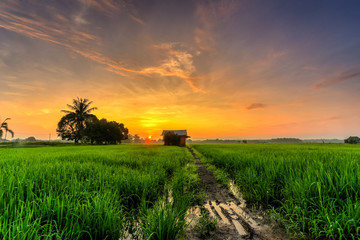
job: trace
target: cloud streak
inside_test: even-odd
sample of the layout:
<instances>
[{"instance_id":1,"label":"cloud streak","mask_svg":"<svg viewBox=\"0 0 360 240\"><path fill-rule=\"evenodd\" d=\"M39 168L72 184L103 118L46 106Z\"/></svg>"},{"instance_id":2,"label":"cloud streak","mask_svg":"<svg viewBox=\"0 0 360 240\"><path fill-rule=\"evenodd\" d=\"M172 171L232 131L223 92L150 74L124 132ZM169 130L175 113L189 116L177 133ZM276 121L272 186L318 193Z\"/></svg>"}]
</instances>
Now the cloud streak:
<instances>
[{"instance_id":1,"label":"cloud streak","mask_svg":"<svg viewBox=\"0 0 360 240\"><path fill-rule=\"evenodd\" d=\"M0 27L32 38L39 39L61 46L77 54L94 62L104 65L105 69L113 73L127 77L132 74L142 75L148 77L155 74L165 77L176 77L182 79L189 85L191 89L197 92L205 92L195 84L196 77L193 76L196 70L193 64L192 55L184 51L177 51L170 49L168 58L159 66L153 66L138 68L134 68L127 66L121 62L115 61L98 51L94 50L93 45L97 46L101 45L100 39L96 36L89 33L68 27L64 24L59 24L58 22L44 19L39 16L26 17L18 15L5 10L7 5L3 5L3 7L0 11ZM118 8L113 1L108 1L80 0L85 4L95 6L104 11L113 10L117 10ZM136 11L132 8L131 15L134 20L140 24L145 24L142 20L135 17ZM58 13L54 17L63 23L67 21L67 18ZM78 22L79 19L74 21L80 24L85 24L85 20ZM21 10L16 11L21 13Z\"/></svg>"},{"instance_id":2,"label":"cloud streak","mask_svg":"<svg viewBox=\"0 0 360 240\"><path fill-rule=\"evenodd\" d=\"M353 69L341 73L329 78L326 78L322 79L316 83L313 87L314 90L319 90L338 83L341 82L353 79L360 76L360 70L358 69Z\"/></svg>"},{"instance_id":3,"label":"cloud streak","mask_svg":"<svg viewBox=\"0 0 360 240\"><path fill-rule=\"evenodd\" d=\"M246 107L247 110L262 109L266 107L267 107L267 105L262 103L253 103L247 106Z\"/></svg>"}]
</instances>

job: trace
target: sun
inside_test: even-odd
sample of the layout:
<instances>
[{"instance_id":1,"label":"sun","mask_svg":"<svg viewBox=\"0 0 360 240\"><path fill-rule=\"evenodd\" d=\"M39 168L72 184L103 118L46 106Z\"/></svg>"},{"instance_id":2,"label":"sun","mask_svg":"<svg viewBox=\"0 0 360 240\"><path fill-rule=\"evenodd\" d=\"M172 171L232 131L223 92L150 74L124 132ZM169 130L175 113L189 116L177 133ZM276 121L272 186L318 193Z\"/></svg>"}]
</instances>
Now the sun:
<instances>
[{"instance_id":1,"label":"sun","mask_svg":"<svg viewBox=\"0 0 360 240\"><path fill-rule=\"evenodd\" d=\"M151 139L151 136L147 137L150 139Z\"/></svg>"}]
</instances>

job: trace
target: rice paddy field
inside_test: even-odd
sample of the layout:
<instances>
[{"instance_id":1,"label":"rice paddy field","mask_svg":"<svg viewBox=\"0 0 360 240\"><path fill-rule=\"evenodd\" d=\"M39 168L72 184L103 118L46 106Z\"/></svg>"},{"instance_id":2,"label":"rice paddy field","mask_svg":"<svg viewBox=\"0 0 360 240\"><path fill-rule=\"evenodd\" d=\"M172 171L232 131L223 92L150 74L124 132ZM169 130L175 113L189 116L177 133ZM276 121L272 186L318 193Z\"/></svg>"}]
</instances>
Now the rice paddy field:
<instances>
[{"instance_id":1,"label":"rice paddy field","mask_svg":"<svg viewBox=\"0 0 360 240\"><path fill-rule=\"evenodd\" d=\"M335 144L239 144L235 145L219 144L193 144L192 147L200 154L201 160L209 166L216 169L217 175L225 181L233 180L236 184L246 200L254 206L260 206L266 209L279 219L290 232L294 232L300 237L315 239L360 239L360 149L359 145Z\"/></svg>"},{"instance_id":2,"label":"rice paddy field","mask_svg":"<svg viewBox=\"0 0 360 240\"><path fill-rule=\"evenodd\" d=\"M199 178L190 152L185 148L155 145L117 145L113 146L48 146L20 148L0 147L0 239L122 239L136 236L140 239L175 239L181 237L187 224L186 213L189 207L199 200L198 190ZM193 144L192 146L206 165L215 172L216 176L224 182L234 181L239 190L250 205L266 210L274 216L292 233L301 238L312 239L360 239L360 146L343 144Z\"/></svg>"},{"instance_id":3,"label":"rice paddy field","mask_svg":"<svg viewBox=\"0 0 360 240\"><path fill-rule=\"evenodd\" d=\"M195 190L198 183L198 179L192 157L186 148L173 147L136 145L118 145L114 146L79 146L20 148L0 148L0 239L117 239L125 237L135 232L144 239L173 239L181 234L186 224L185 219L186 212L196 195Z\"/></svg>"}]
</instances>

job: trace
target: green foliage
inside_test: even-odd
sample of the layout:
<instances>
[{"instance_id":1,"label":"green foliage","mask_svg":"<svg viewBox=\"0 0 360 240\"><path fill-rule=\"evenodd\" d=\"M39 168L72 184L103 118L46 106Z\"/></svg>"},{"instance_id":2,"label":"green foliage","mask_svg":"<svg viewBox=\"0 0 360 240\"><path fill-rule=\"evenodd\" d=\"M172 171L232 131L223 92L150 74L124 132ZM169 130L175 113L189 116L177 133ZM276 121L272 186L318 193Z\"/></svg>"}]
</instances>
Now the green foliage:
<instances>
[{"instance_id":1,"label":"green foliage","mask_svg":"<svg viewBox=\"0 0 360 240\"><path fill-rule=\"evenodd\" d=\"M183 168L177 167L172 180L167 187L167 193L162 200L158 201L152 209L148 207L148 203L143 202L140 214L140 225L144 232L144 239L156 239L173 240L179 238L188 224L186 220L188 207L198 200L199 196L198 189L200 180L197 174L197 169L193 161L190 153L186 151L186 159L190 159L185 162L185 167Z\"/></svg>"},{"instance_id":2,"label":"green foliage","mask_svg":"<svg viewBox=\"0 0 360 240\"><path fill-rule=\"evenodd\" d=\"M274 212L277 217L283 222L288 229L296 232L300 235L318 239L360 239L360 224L360 198L358 189L360 189L360 147L355 145L335 144L257 144L235 145L196 145L192 146L203 155L209 163L228 173L231 179L233 179L248 202L260 204Z\"/></svg>"},{"instance_id":3,"label":"green foliage","mask_svg":"<svg viewBox=\"0 0 360 240\"><path fill-rule=\"evenodd\" d=\"M345 138L345 143L354 144L356 144L360 142L360 139L357 137L350 137L346 139Z\"/></svg>"},{"instance_id":4,"label":"green foliage","mask_svg":"<svg viewBox=\"0 0 360 240\"><path fill-rule=\"evenodd\" d=\"M112 144L121 143L121 141L127 139L128 137L128 129L124 127L124 124L120 123L115 122L117 121L110 121L110 122L105 119L98 120L97 118L91 120L86 122L86 127L84 130L84 135L91 143L102 144Z\"/></svg>"},{"instance_id":5,"label":"green foliage","mask_svg":"<svg viewBox=\"0 0 360 240\"><path fill-rule=\"evenodd\" d=\"M0 148L0 239L119 239L129 224L133 225L140 207L144 210L142 203L146 201L148 209L154 206L162 208L161 201L169 190L166 186L173 187L172 182L176 179L177 185L187 187L188 180L181 184L179 172L186 172L186 167L190 159L186 149L174 147L130 145L119 145L115 146L97 146L18 148ZM189 203L189 194L184 194L171 207L173 215L182 216ZM169 210L168 206L164 206L163 213ZM181 229L183 225L176 225L175 229Z\"/></svg>"},{"instance_id":6,"label":"green foliage","mask_svg":"<svg viewBox=\"0 0 360 240\"><path fill-rule=\"evenodd\" d=\"M78 98L73 100L73 105L66 105L73 111L65 110L61 111L67 114L62 117L58 124L57 132L60 137L64 140L74 140L77 144L79 141L100 144L116 144L128 138L128 129L124 127L124 124L113 121L108 121L104 119L99 120L96 116L89 113L97 109L96 107L90 108L92 102L87 99Z\"/></svg>"},{"instance_id":7,"label":"green foliage","mask_svg":"<svg viewBox=\"0 0 360 240\"><path fill-rule=\"evenodd\" d=\"M93 103L87 99L78 98L73 100L73 105L68 104L67 106L73 111L66 110L62 110L62 112L67 113L61 119L58 124L57 132L60 137L64 140L74 140L76 144L79 141L83 139L84 135L84 130L86 126L86 122L97 117L90 113L98 108L89 106Z\"/></svg>"},{"instance_id":8,"label":"green foliage","mask_svg":"<svg viewBox=\"0 0 360 240\"><path fill-rule=\"evenodd\" d=\"M178 235L182 232L187 224L186 221L186 214L189 203L190 202L183 204L184 208L176 209L170 202L164 201L158 201L152 209L145 204L144 203L143 208L141 214L144 217L141 217L141 226L145 234L146 239L157 240L172 240L176 239Z\"/></svg>"},{"instance_id":9,"label":"green foliage","mask_svg":"<svg viewBox=\"0 0 360 240\"><path fill-rule=\"evenodd\" d=\"M0 139L1 139L4 133L5 130L5 139L6 139L8 131L11 135L13 139L14 136L14 132L12 130L8 128L8 125L7 121L11 119L10 118L6 118L0 125Z\"/></svg>"},{"instance_id":10,"label":"green foliage","mask_svg":"<svg viewBox=\"0 0 360 240\"><path fill-rule=\"evenodd\" d=\"M217 221L217 219L213 217L210 217L207 211L208 210L203 209L201 212L201 216L199 220L199 222L197 226L197 229L200 234L201 237L204 238L210 235L210 233L216 229Z\"/></svg>"},{"instance_id":11,"label":"green foliage","mask_svg":"<svg viewBox=\"0 0 360 240\"><path fill-rule=\"evenodd\" d=\"M32 136L27 138L26 137L25 141L30 142L35 142L36 140L36 138Z\"/></svg>"}]
</instances>

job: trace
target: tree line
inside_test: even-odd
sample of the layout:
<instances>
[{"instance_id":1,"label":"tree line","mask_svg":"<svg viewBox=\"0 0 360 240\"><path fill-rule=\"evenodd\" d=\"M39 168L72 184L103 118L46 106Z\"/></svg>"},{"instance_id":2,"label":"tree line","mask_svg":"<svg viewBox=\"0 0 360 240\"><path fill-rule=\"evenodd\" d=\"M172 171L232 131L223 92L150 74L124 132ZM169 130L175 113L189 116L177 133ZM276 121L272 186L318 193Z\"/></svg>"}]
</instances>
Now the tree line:
<instances>
[{"instance_id":1,"label":"tree line","mask_svg":"<svg viewBox=\"0 0 360 240\"><path fill-rule=\"evenodd\" d=\"M144 143L163 143L163 139L159 138L160 139L156 139L142 138L137 134L134 135L128 134L128 139L125 141L123 142L129 143L133 143L137 144Z\"/></svg>"},{"instance_id":2,"label":"tree line","mask_svg":"<svg viewBox=\"0 0 360 240\"><path fill-rule=\"evenodd\" d=\"M73 104L66 104L70 110L60 110L65 114L58 123L57 131L58 135L63 140L70 140L76 143L107 144L114 144L121 143L122 140L128 139L128 130L123 123L119 123L115 121L109 121L105 118L99 119L92 112L98 108L90 106L93 102L86 99L78 98L73 100Z\"/></svg>"}]
</instances>

